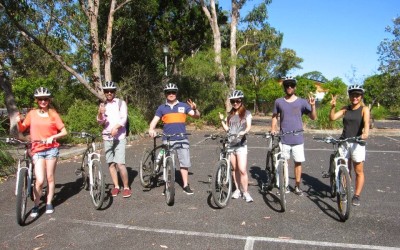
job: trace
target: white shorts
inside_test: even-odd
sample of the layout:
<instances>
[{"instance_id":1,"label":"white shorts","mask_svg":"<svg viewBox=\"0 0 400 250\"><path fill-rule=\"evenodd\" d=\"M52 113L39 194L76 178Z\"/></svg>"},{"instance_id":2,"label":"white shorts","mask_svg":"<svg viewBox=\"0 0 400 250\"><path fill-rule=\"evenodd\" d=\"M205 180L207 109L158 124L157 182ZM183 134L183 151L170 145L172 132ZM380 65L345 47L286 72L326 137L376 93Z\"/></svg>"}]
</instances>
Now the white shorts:
<instances>
[{"instance_id":1,"label":"white shorts","mask_svg":"<svg viewBox=\"0 0 400 250\"><path fill-rule=\"evenodd\" d=\"M349 143L349 145L347 153L346 158L350 159L354 162L360 163L358 162L364 162L366 157L366 147L359 144L354 142L355 143Z\"/></svg>"},{"instance_id":2,"label":"white shorts","mask_svg":"<svg viewBox=\"0 0 400 250\"><path fill-rule=\"evenodd\" d=\"M248 145L243 145L245 146L236 147L233 152L235 155L242 154L246 154L248 153L247 146Z\"/></svg>"},{"instance_id":3,"label":"white shorts","mask_svg":"<svg viewBox=\"0 0 400 250\"><path fill-rule=\"evenodd\" d=\"M288 160L292 158L293 158L294 162L304 162L305 160L304 148L304 144L294 145L292 145L282 144L282 153L284 157Z\"/></svg>"}]
</instances>

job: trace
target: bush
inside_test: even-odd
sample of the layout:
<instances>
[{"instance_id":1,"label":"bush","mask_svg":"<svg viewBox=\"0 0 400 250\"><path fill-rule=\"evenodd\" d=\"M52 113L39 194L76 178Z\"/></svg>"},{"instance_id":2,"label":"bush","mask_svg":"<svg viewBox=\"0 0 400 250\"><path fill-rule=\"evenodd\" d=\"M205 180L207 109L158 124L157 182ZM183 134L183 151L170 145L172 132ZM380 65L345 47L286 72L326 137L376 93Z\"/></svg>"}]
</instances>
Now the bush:
<instances>
[{"instance_id":1,"label":"bush","mask_svg":"<svg viewBox=\"0 0 400 250\"><path fill-rule=\"evenodd\" d=\"M4 149L8 148L8 147L2 143L0 145L0 177L2 177L10 175L15 173L15 169L13 166L15 163L15 161L11 154Z\"/></svg>"},{"instance_id":2,"label":"bush","mask_svg":"<svg viewBox=\"0 0 400 250\"><path fill-rule=\"evenodd\" d=\"M143 114L137 109L130 105L129 104L128 108L129 130L131 135L140 133L144 132L148 128L148 124Z\"/></svg>"},{"instance_id":3,"label":"bush","mask_svg":"<svg viewBox=\"0 0 400 250\"><path fill-rule=\"evenodd\" d=\"M342 128L342 119L339 119L335 121L330 121L329 117L331 108L329 103L325 105L321 105L321 106L317 108L317 118L316 120L312 120L307 116L303 116L303 122L309 127L315 129L337 129Z\"/></svg>"},{"instance_id":4,"label":"bush","mask_svg":"<svg viewBox=\"0 0 400 250\"><path fill-rule=\"evenodd\" d=\"M371 111L371 115L373 119L377 120L381 120L387 118L389 116L389 112L385 107L381 106L377 107L373 107Z\"/></svg>"},{"instance_id":5,"label":"bush","mask_svg":"<svg viewBox=\"0 0 400 250\"><path fill-rule=\"evenodd\" d=\"M224 114L225 118L226 116L226 114L225 109L221 108L216 108L207 114L203 116L203 119L207 124L208 125L219 127L221 127L221 121L220 123L219 113Z\"/></svg>"}]
</instances>

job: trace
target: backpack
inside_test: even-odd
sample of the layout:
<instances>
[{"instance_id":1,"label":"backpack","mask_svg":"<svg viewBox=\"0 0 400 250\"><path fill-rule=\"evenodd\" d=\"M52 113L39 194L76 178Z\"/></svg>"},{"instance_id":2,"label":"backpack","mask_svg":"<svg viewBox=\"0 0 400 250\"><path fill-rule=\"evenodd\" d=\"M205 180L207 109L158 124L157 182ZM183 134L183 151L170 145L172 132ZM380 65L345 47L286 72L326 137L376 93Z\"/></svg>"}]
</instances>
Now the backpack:
<instances>
[{"instance_id":1,"label":"backpack","mask_svg":"<svg viewBox=\"0 0 400 250\"><path fill-rule=\"evenodd\" d=\"M126 137L128 137L130 132L129 116L127 114L127 120L125 125L126 133ZM119 109L121 109L122 101L121 99L118 99L118 103Z\"/></svg>"}]
</instances>

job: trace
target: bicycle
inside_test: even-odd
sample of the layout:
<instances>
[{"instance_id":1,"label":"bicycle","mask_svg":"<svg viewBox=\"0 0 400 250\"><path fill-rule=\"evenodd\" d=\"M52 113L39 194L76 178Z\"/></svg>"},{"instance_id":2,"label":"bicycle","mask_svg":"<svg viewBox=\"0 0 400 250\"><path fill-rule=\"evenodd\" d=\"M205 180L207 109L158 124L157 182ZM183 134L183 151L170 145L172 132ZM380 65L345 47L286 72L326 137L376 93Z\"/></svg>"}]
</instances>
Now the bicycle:
<instances>
[{"instance_id":1,"label":"bicycle","mask_svg":"<svg viewBox=\"0 0 400 250\"><path fill-rule=\"evenodd\" d=\"M95 208L96 209L100 209L104 201L105 197L105 180L100 158L100 154L96 152L96 145L95 141L98 136L85 132L71 132L71 134L79 138L85 138L87 147L83 155L81 165L74 173L82 178L82 189L89 189L92 202Z\"/></svg>"},{"instance_id":2,"label":"bicycle","mask_svg":"<svg viewBox=\"0 0 400 250\"><path fill-rule=\"evenodd\" d=\"M212 176L211 181L211 191L213 199L215 203L219 208L223 208L227 206L231 198L232 194L233 179L232 172L233 172L230 158L235 149L241 146L240 143L234 145L230 142L240 137L237 135L226 133L228 134L222 135L219 134L205 135L206 139L210 139L215 140L219 138L221 144L220 148L219 159L216 165L216 173Z\"/></svg>"},{"instance_id":3,"label":"bicycle","mask_svg":"<svg viewBox=\"0 0 400 250\"><path fill-rule=\"evenodd\" d=\"M262 192L271 191L275 187L277 187L279 191L280 201L281 207L283 212L286 211L287 206L286 197L286 191L289 185L288 163L287 160L288 156L284 155L282 151L282 147L281 138L288 134L292 134L296 135L304 131L302 130L296 130L292 131L288 131L283 133L273 134L269 132L263 133L255 133L255 135L260 135L267 139L270 139L267 148L266 163L265 172L266 170L267 179L266 183L262 184Z\"/></svg>"},{"instance_id":4,"label":"bicycle","mask_svg":"<svg viewBox=\"0 0 400 250\"><path fill-rule=\"evenodd\" d=\"M350 202L352 193L351 186L351 180L348 167L348 160L346 157L350 141L351 142L359 143L361 145L366 145L366 142L359 137L354 137L343 139L336 139L330 136L321 138L314 137L313 139L317 141L328 143L333 145L333 152L330 156L329 164L329 168L328 172L323 174L324 179L330 177L330 192L332 198L337 197L337 201L340 219L345 222L349 218L351 210L351 202Z\"/></svg>"},{"instance_id":5,"label":"bicycle","mask_svg":"<svg viewBox=\"0 0 400 250\"><path fill-rule=\"evenodd\" d=\"M141 184L144 188L149 188L154 185L158 181L158 177L162 174L165 187L165 193L166 204L170 206L174 205L175 187L175 159L174 146L170 146L171 137L180 136L190 135L190 133L185 133L167 134L161 133L156 135L153 139L153 149L145 149L139 168L139 173ZM166 144L157 145L156 139L161 137L164 137L166 140ZM158 162L156 162L157 158L160 154L161 149L163 152L161 158Z\"/></svg>"},{"instance_id":6,"label":"bicycle","mask_svg":"<svg viewBox=\"0 0 400 250\"><path fill-rule=\"evenodd\" d=\"M32 201L34 201L34 196L33 189L35 185L34 166L33 161L29 153L29 151L33 142L43 142L41 141L23 141L16 138L1 138L1 140L8 144L14 145L16 144L24 146L24 151L21 158L17 162L16 186L15 190L16 200L16 219L18 224L22 226L25 222L26 214L27 200L29 196Z\"/></svg>"}]
</instances>

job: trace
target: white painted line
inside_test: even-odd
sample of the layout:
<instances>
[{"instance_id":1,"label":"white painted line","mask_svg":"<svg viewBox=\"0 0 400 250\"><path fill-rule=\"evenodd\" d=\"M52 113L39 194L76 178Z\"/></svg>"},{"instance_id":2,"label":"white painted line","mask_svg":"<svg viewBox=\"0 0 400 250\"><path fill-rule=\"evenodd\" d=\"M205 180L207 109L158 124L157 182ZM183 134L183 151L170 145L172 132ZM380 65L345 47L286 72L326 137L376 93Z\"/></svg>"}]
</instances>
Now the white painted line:
<instances>
[{"instance_id":1,"label":"white painted line","mask_svg":"<svg viewBox=\"0 0 400 250\"><path fill-rule=\"evenodd\" d=\"M78 220L56 219L52 219L55 221L57 220L68 223L81 224L94 226L114 228L141 231L170 234L178 235L195 236L203 237L220 238L229 239L242 240L246 241L245 250L252 250L254 245L255 241L270 242L288 244L293 244L310 246L314 246L329 247L329 248L336 247L350 249L371 249L390 250L394 249L399 250L400 248L392 247L381 246L371 245L364 245L343 243L311 241L304 240L284 239L264 237L243 236L239 235L221 234L201 232L191 231L187 231L168 229L161 229L145 227L134 226L121 224L98 222L94 221Z\"/></svg>"},{"instance_id":2,"label":"white painted line","mask_svg":"<svg viewBox=\"0 0 400 250\"><path fill-rule=\"evenodd\" d=\"M399 142L400 140L387 136L384 137L390 139L388 140L393 140L397 142Z\"/></svg>"}]
</instances>

